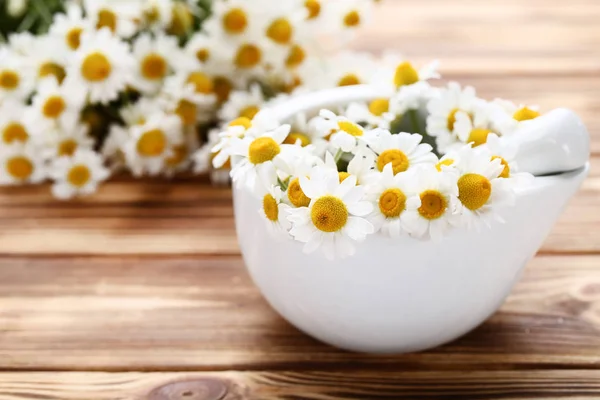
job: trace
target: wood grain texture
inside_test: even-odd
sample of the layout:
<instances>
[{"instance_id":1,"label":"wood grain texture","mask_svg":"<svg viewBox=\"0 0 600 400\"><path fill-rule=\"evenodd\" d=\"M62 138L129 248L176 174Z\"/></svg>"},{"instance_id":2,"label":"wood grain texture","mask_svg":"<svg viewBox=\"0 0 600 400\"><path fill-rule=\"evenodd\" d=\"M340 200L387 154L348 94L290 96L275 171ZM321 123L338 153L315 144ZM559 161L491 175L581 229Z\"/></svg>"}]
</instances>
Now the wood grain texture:
<instances>
[{"instance_id":1,"label":"wood grain texture","mask_svg":"<svg viewBox=\"0 0 600 400\"><path fill-rule=\"evenodd\" d=\"M355 48L382 53L387 49L399 50L418 65L439 57L444 78L476 86L481 97L500 97L540 105L543 110L569 106L581 116L592 134L592 172L501 310L476 330L455 342L427 352L400 356L372 356L343 352L314 341L284 322L263 300L245 272L236 242L229 189L208 187L202 178L181 178L175 181L115 179L91 199L64 203L52 200L47 187L0 189L0 371L0 400L46 399L57 400L362 399L600 399L600 109L600 2L593 0L452 0L385 0L366 33L358 38Z\"/></svg>"}]
</instances>

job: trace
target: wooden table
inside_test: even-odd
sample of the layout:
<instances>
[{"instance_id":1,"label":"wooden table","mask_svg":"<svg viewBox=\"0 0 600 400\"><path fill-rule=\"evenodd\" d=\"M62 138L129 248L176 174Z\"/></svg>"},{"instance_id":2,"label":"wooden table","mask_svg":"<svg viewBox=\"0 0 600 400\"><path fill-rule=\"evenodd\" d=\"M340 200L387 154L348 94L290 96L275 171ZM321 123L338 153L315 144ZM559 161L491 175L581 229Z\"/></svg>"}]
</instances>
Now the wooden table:
<instances>
[{"instance_id":1,"label":"wooden table","mask_svg":"<svg viewBox=\"0 0 600 400\"><path fill-rule=\"evenodd\" d=\"M350 354L316 342L287 324L268 307L248 278L236 244L229 190L205 186L197 180L180 180L174 183L117 181L106 185L95 198L70 204L53 201L47 187L2 189L0 200L0 400L29 399L179 399L332 399L347 398L428 399L517 399L600 398L600 121L600 2L596 0L455 0L387 1L376 14L376 24L356 43L357 48L380 51L390 47L401 49L418 64L439 56L445 77L476 85L482 95L540 104L545 110L564 105L579 111L593 135L592 173L499 313L469 335L453 343L424 353L393 357Z\"/></svg>"}]
</instances>

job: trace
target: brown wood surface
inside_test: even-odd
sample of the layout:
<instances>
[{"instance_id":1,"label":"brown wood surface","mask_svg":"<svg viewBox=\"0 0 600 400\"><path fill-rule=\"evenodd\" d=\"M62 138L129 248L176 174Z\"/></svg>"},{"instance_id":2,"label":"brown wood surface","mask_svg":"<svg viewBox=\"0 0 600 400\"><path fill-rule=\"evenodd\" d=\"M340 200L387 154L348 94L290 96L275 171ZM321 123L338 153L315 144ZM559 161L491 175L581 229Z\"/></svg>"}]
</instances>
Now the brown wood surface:
<instances>
[{"instance_id":1,"label":"brown wood surface","mask_svg":"<svg viewBox=\"0 0 600 400\"><path fill-rule=\"evenodd\" d=\"M125 177L106 185L98 195L85 201L61 203L51 199L47 187L1 189L0 199L0 400L45 399L205 400L210 399L549 399L600 399L600 119L600 2L596 0L419 0L384 0L372 27L355 43L357 48L379 52L387 48L401 50L418 64L439 57L444 77L475 85L481 95L539 104L544 110L565 106L578 111L590 129L593 153L591 174L501 310L473 332L451 344L424 353L399 356L370 356L340 351L314 341L287 324L263 300L245 272L236 243L229 189L208 187L201 179L135 182Z\"/></svg>"}]
</instances>

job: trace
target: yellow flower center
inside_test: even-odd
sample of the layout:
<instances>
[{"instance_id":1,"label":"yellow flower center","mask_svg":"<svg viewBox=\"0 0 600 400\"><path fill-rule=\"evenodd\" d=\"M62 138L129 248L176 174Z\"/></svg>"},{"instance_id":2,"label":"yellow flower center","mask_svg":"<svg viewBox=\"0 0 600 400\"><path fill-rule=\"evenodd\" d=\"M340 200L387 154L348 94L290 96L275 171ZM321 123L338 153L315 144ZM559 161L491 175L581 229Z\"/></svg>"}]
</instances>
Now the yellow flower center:
<instances>
[{"instance_id":1,"label":"yellow flower center","mask_svg":"<svg viewBox=\"0 0 600 400\"><path fill-rule=\"evenodd\" d=\"M218 76L214 78L213 82L214 86L214 93L216 94L217 98L220 103L227 101L232 90L233 86L231 82L227 77Z\"/></svg>"},{"instance_id":2,"label":"yellow flower center","mask_svg":"<svg viewBox=\"0 0 600 400\"><path fill-rule=\"evenodd\" d=\"M88 183L91 177L91 173L89 169L86 165L79 164L72 167L69 171L67 177L68 182L72 185L79 188L82 187Z\"/></svg>"},{"instance_id":3,"label":"yellow flower center","mask_svg":"<svg viewBox=\"0 0 600 400\"><path fill-rule=\"evenodd\" d=\"M54 76L60 84L62 83L66 75L66 70L60 65L52 62L48 62L41 65L38 71L39 78L43 78L49 76Z\"/></svg>"},{"instance_id":4,"label":"yellow flower center","mask_svg":"<svg viewBox=\"0 0 600 400\"><path fill-rule=\"evenodd\" d=\"M487 141L488 136L491 132L492 131L484 128L474 128L471 132L467 141L467 143L473 143L473 147L476 147L486 143Z\"/></svg>"},{"instance_id":5,"label":"yellow flower center","mask_svg":"<svg viewBox=\"0 0 600 400\"><path fill-rule=\"evenodd\" d=\"M203 63L207 61L210 57L210 52L208 49L204 48L197 50L196 55L197 60Z\"/></svg>"},{"instance_id":6,"label":"yellow flower center","mask_svg":"<svg viewBox=\"0 0 600 400\"><path fill-rule=\"evenodd\" d=\"M243 44L238 50L235 59L235 65L240 68L250 68L254 67L260 63L262 58L262 53L260 49L256 46L252 44Z\"/></svg>"},{"instance_id":7,"label":"yellow flower center","mask_svg":"<svg viewBox=\"0 0 600 400\"><path fill-rule=\"evenodd\" d=\"M154 157L159 156L164 153L167 145L167 140L164 132L158 129L154 129L146 132L142 135L138 141L137 146L137 150L140 155L147 157Z\"/></svg>"},{"instance_id":8,"label":"yellow flower center","mask_svg":"<svg viewBox=\"0 0 600 400\"><path fill-rule=\"evenodd\" d=\"M223 17L222 22L225 31L231 34L239 34L245 31L248 24L248 19L245 11L239 8L233 8L226 13Z\"/></svg>"},{"instance_id":9,"label":"yellow flower center","mask_svg":"<svg viewBox=\"0 0 600 400\"><path fill-rule=\"evenodd\" d=\"M82 32L82 28L77 27L72 29L68 31L65 37L65 40L68 46L71 50L76 50L79 48L80 44L80 40Z\"/></svg>"},{"instance_id":10,"label":"yellow flower center","mask_svg":"<svg viewBox=\"0 0 600 400\"><path fill-rule=\"evenodd\" d=\"M183 124L188 126L196 124L197 114L197 106L193 103L184 99L180 100L175 111L175 112L180 118Z\"/></svg>"},{"instance_id":11,"label":"yellow flower center","mask_svg":"<svg viewBox=\"0 0 600 400\"><path fill-rule=\"evenodd\" d=\"M344 76L338 81L338 86L341 87L348 86L359 85L361 82L358 76L354 74L348 74Z\"/></svg>"},{"instance_id":12,"label":"yellow flower center","mask_svg":"<svg viewBox=\"0 0 600 400\"><path fill-rule=\"evenodd\" d=\"M407 85L411 85L419 81L419 76L418 71L414 68L410 62L402 62L396 69L394 78L394 82L397 87L405 86Z\"/></svg>"},{"instance_id":13,"label":"yellow flower center","mask_svg":"<svg viewBox=\"0 0 600 400\"><path fill-rule=\"evenodd\" d=\"M501 165L504 167L500 175L498 176L501 178L509 178L510 176L510 167L508 162L503 158L499 156L494 156L493 155L492 160L498 159L501 161Z\"/></svg>"},{"instance_id":14,"label":"yellow flower center","mask_svg":"<svg viewBox=\"0 0 600 400\"><path fill-rule=\"evenodd\" d=\"M474 211L484 206L488 201L492 192L492 186L490 181L485 177L480 174L464 174L458 181L459 199L465 207L473 211Z\"/></svg>"},{"instance_id":15,"label":"yellow flower center","mask_svg":"<svg viewBox=\"0 0 600 400\"><path fill-rule=\"evenodd\" d=\"M12 90L16 89L19 85L20 81L20 77L18 73L14 71L10 70L0 71L0 87L7 90Z\"/></svg>"},{"instance_id":16,"label":"yellow flower center","mask_svg":"<svg viewBox=\"0 0 600 400\"><path fill-rule=\"evenodd\" d=\"M286 138L283 143L287 144L291 144L293 145L297 143L297 141L300 141L302 147L308 146L311 142L311 141L309 136L305 134L297 132L291 132Z\"/></svg>"},{"instance_id":17,"label":"yellow flower center","mask_svg":"<svg viewBox=\"0 0 600 400\"><path fill-rule=\"evenodd\" d=\"M339 129L351 135L356 137L364 135L363 134L363 130L360 126L349 121L339 121L338 124Z\"/></svg>"},{"instance_id":18,"label":"yellow flower center","mask_svg":"<svg viewBox=\"0 0 600 400\"><path fill-rule=\"evenodd\" d=\"M524 107L518 110L517 110L513 116L514 119L521 122L534 119L542 115L538 112L527 107Z\"/></svg>"},{"instance_id":19,"label":"yellow flower center","mask_svg":"<svg viewBox=\"0 0 600 400\"><path fill-rule=\"evenodd\" d=\"M84 78L89 81L94 82L98 82L103 81L109 77L112 71L112 66L110 62L107 57L103 54L99 52L95 52L88 55L84 60L81 67L81 72Z\"/></svg>"},{"instance_id":20,"label":"yellow flower center","mask_svg":"<svg viewBox=\"0 0 600 400\"><path fill-rule=\"evenodd\" d=\"M288 191L287 193L289 201L296 207L308 207L310 203L310 199L306 196L301 187L300 184L299 178L294 178L290 183L288 187Z\"/></svg>"},{"instance_id":21,"label":"yellow flower center","mask_svg":"<svg viewBox=\"0 0 600 400\"><path fill-rule=\"evenodd\" d=\"M341 183L349 177L351 176L351 174L347 172L345 172L341 171L343 172L338 172L339 182Z\"/></svg>"},{"instance_id":22,"label":"yellow flower center","mask_svg":"<svg viewBox=\"0 0 600 400\"><path fill-rule=\"evenodd\" d=\"M214 91L214 85L212 80L208 76L201 72L193 72L188 76L187 83L189 84L193 84L195 89L196 93L203 94L212 94Z\"/></svg>"},{"instance_id":23,"label":"yellow flower center","mask_svg":"<svg viewBox=\"0 0 600 400\"><path fill-rule=\"evenodd\" d=\"M266 194L263 199L263 209L266 216L269 220L273 222L277 222L279 213L277 201L271 194Z\"/></svg>"},{"instance_id":24,"label":"yellow flower center","mask_svg":"<svg viewBox=\"0 0 600 400\"><path fill-rule=\"evenodd\" d=\"M370 113L376 116L380 116L389 111L389 99L382 98L380 99L376 99L372 101L369 105L369 109Z\"/></svg>"},{"instance_id":25,"label":"yellow flower center","mask_svg":"<svg viewBox=\"0 0 600 400\"><path fill-rule=\"evenodd\" d=\"M399 189L395 188L385 190L381 195L379 199L379 206L380 212L388 218L395 218L399 217L401 213L405 210L406 206L406 195Z\"/></svg>"},{"instance_id":26,"label":"yellow flower center","mask_svg":"<svg viewBox=\"0 0 600 400\"><path fill-rule=\"evenodd\" d=\"M440 173L442 170L442 166L452 166L450 165L454 164L454 160L449 158L436 163L436 168Z\"/></svg>"},{"instance_id":27,"label":"yellow flower center","mask_svg":"<svg viewBox=\"0 0 600 400\"><path fill-rule=\"evenodd\" d=\"M188 5L184 2L173 2L172 11L172 15L169 28L168 26L168 33L178 36L183 36L190 31L193 25L194 18L192 13Z\"/></svg>"},{"instance_id":28,"label":"yellow flower center","mask_svg":"<svg viewBox=\"0 0 600 400\"><path fill-rule=\"evenodd\" d=\"M75 152L77 150L78 144L75 140L71 139L66 139L59 143L57 152L59 157L62 156L72 156Z\"/></svg>"},{"instance_id":29,"label":"yellow flower center","mask_svg":"<svg viewBox=\"0 0 600 400\"><path fill-rule=\"evenodd\" d=\"M160 17L160 13L159 9L155 6L151 6L145 10L144 11L144 17L150 24L154 23L158 21Z\"/></svg>"},{"instance_id":30,"label":"yellow flower center","mask_svg":"<svg viewBox=\"0 0 600 400\"><path fill-rule=\"evenodd\" d=\"M44 104L42 111L45 117L54 119L59 117L64 111L66 107L66 104L63 98L59 96L50 96Z\"/></svg>"},{"instance_id":31,"label":"yellow flower center","mask_svg":"<svg viewBox=\"0 0 600 400\"><path fill-rule=\"evenodd\" d=\"M420 194L421 206L418 210L419 214L424 218L430 220L434 220L440 218L445 212L447 208L447 203L446 199L439 191L433 190L428 190Z\"/></svg>"},{"instance_id":32,"label":"yellow flower center","mask_svg":"<svg viewBox=\"0 0 600 400\"><path fill-rule=\"evenodd\" d=\"M245 117L240 117L228 123L230 124L228 125L232 127L235 126L243 126L246 130L252 127L252 122L249 118Z\"/></svg>"},{"instance_id":33,"label":"yellow flower center","mask_svg":"<svg viewBox=\"0 0 600 400\"><path fill-rule=\"evenodd\" d=\"M107 9L101 9L98 13L98 19L96 29L100 29L104 27L108 27L112 32L115 32L117 23L117 17L115 13L111 10Z\"/></svg>"},{"instance_id":34,"label":"yellow flower center","mask_svg":"<svg viewBox=\"0 0 600 400\"><path fill-rule=\"evenodd\" d=\"M250 144L249 149L249 159L251 163L255 164L259 164L273 160L281 151L279 144L269 137L261 137L256 139Z\"/></svg>"},{"instance_id":35,"label":"yellow flower center","mask_svg":"<svg viewBox=\"0 0 600 400\"><path fill-rule=\"evenodd\" d=\"M266 35L272 40L277 43L283 45L289 43L292 37L293 33L293 27L290 23L287 18L278 18L271 23L267 29Z\"/></svg>"},{"instance_id":36,"label":"yellow flower center","mask_svg":"<svg viewBox=\"0 0 600 400\"><path fill-rule=\"evenodd\" d=\"M409 168L410 164L409 160L405 153L400 150L396 149L390 149L386 150L380 154L377 160L377 166L379 171L383 171L384 167L391 162L394 175L405 171Z\"/></svg>"},{"instance_id":37,"label":"yellow flower center","mask_svg":"<svg viewBox=\"0 0 600 400\"><path fill-rule=\"evenodd\" d=\"M308 15L307 19L312 19L316 18L320 15L321 11L321 5L319 1L315 0L306 0L304 4L306 8L308 11Z\"/></svg>"},{"instance_id":38,"label":"yellow flower center","mask_svg":"<svg viewBox=\"0 0 600 400\"><path fill-rule=\"evenodd\" d=\"M249 106L247 107L246 107L240 111L239 117L244 117L250 120L252 120L256 114L260 111L259 107L255 106Z\"/></svg>"},{"instance_id":39,"label":"yellow flower center","mask_svg":"<svg viewBox=\"0 0 600 400\"><path fill-rule=\"evenodd\" d=\"M333 196L325 196L316 200L311 211L311 218L315 227L321 231L326 232L336 232L342 229L346 225L349 215L346 205L338 198Z\"/></svg>"},{"instance_id":40,"label":"yellow flower center","mask_svg":"<svg viewBox=\"0 0 600 400\"><path fill-rule=\"evenodd\" d=\"M166 165L170 167L176 167L182 163L187 159L188 153L188 149L186 145L180 145L172 147L172 155L165 160Z\"/></svg>"},{"instance_id":41,"label":"yellow flower center","mask_svg":"<svg viewBox=\"0 0 600 400\"><path fill-rule=\"evenodd\" d=\"M352 10L344 16L344 25L347 27L355 27L359 25L361 21L361 17L358 11L356 10Z\"/></svg>"},{"instance_id":42,"label":"yellow flower center","mask_svg":"<svg viewBox=\"0 0 600 400\"><path fill-rule=\"evenodd\" d=\"M452 110L448 116L447 121L447 127L448 131L452 132L454 130L454 126L456 122L456 114L460 111L462 111L458 108L456 108Z\"/></svg>"},{"instance_id":43,"label":"yellow flower center","mask_svg":"<svg viewBox=\"0 0 600 400\"><path fill-rule=\"evenodd\" d=\"M9 175L18 180L25 180L30 177L33 172L34 168L33 163L29 159L24 156L16 156L7 160L6 168Z\"/></svg>"},{"instance_id":44,"label":"yellow flower center","mask_svg":"<svg viewBox=\"0 0 600 400\"><path fill-rule=\"evenodd\" d=\"M286 66L289 68L294 68L302 64L306 57L306 53L304 49L299 45L293 45L290 49L288 55L286 59Z\"/></svg>"},{"instance_id":45,"label":"yellow flower center","mask_svg":"<svg viewBox=\"0 0 600 400\"><path fill-rule=\"evenodd\" d=\"M2 138L4 143L10 144L16 141L21 142L25 142L28 140L29 136L26 130L22 124L18 123L9 123L5 128L2 133Z\"/></svg>"},{"instance_id":46,"label":"yellow flower center","mask_svg":"<svg viewBox=\"0 0 600 400\"><path fill-rule=\"evenodd\" d=\"M141 72L144 77L149 80L156 80L164 78L167 72L167 63L165 59L160 55L155 53L151 53L144 58L141 63Z\"/></svg>"}]
</instances>

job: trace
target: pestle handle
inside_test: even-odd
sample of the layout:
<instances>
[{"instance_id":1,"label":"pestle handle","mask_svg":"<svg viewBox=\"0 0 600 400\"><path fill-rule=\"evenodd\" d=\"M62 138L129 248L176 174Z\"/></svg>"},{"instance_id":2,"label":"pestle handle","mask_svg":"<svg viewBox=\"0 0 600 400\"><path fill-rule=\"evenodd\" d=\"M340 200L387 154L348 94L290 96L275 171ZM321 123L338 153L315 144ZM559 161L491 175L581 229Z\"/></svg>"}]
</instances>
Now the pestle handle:
<instances>
[{"instance_id":1,"label":"pestle handle","mask_svg":"<svg viewBox=\"0 0 600 400\"><path fill-rule=\"evenodd\" d=\"M571 171L584 167L590 158L590 139L589 134L582 120L571 110L561 108L554 110L524 124L512 135L506 136L501 139L507 143L518 145L519 149L516 158L520 171L528 172L536 176L540 176Z\"/></svg>"}]
</instances>

